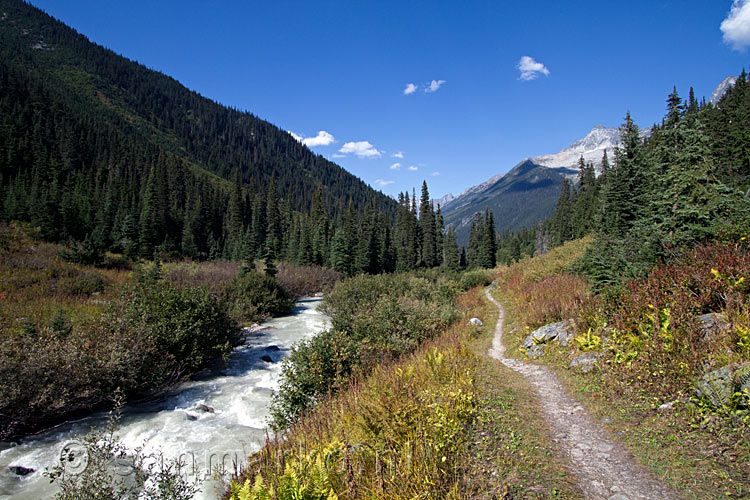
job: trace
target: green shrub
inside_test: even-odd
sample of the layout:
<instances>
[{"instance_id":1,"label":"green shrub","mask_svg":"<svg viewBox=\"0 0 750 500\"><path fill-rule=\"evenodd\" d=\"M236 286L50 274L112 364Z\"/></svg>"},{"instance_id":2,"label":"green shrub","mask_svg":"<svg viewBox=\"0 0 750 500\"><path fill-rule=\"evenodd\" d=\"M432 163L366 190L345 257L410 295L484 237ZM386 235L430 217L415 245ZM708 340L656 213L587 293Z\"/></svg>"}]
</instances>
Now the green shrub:
<instances>
[{"instance_id":1,"label":"green shrub","mask_svg":"<svg viewBox=\"0 0 750 500\"><path fill-rule=\"evenodd\" d=\"M282 428L298 419L304 410L313 406L317 400L345 381L360 360L360 346L350 337L334 330L327 330L295 346L283 365L279 392L274 395L271 411L274 427Z\"/></svg>"},{"instance_id":2,"label":"green shrub","mask_svg":"<svg viewBox=\"0 0 750 500\"><path fill-rule=\"evenodd\" d=\"M488 270L476 269L478 270L473 270L467 271L461 274L459 280L459 285L462 290L465 291L478 286L488 286L492 281L492 271Z\"/></svg>"},{"instance_id":3,"label":"green shrub","mask_svg":"<svg viewBox=\"0 0 750 500\"><path fill-rule=\"evenodd\" d=\"M160 351L171 359L179 373L189 373L201 367L206 361L229 354L236 341L236 330L224 304L215 296L203 288L179 288L163 284L139 283L126 290L122 298L123 304L116 310L116 314L121 314L127 328L146 331L155 338Z\"/></svg>"},{"instance_id":4,"label":"green shrub","mask_svg":"<svg viewBox=\"0 0 750 500\"><path fill-rule=\"evenodd\" d=\"M414 351L421 343L436 336L458 318L459 314L453 302L460 292L460 283L436 274L415 273L388 275L361 275L337 283L322 305L322 310L330 315L333 329L299 345L284 363L282 370L281 389L275 397L272 410L275 426L284 427L294 421L321 397L340 388L353 372L367 372L380 363Z\"/></svg>"},{"instance_id":5,"label":"green shrub","mask_svg":"<svg viewBox=\"0 0 750 500\"><path fill-rule=\"evenodd\" d=\"M69 295L75 296L90 295L96 292L102 292L105 287L105 281L101 275L92 271L83 270L75 272L69 272L59 278L57 285L59 292Z\"/></svg>"},{"instance_id":6,"label":"green shrub","mask_svg":"<svg viewBox=\"0 0 750 500\"><path fill-rule=\"evenodd\" d=\"M224 288L224 298L228 305L230 315L236 322L253 322L287 311L293 304L293 299L288 296L273 277L248 268L242 268L235 278L226 284Z\"/></svg>"}]
</instances>

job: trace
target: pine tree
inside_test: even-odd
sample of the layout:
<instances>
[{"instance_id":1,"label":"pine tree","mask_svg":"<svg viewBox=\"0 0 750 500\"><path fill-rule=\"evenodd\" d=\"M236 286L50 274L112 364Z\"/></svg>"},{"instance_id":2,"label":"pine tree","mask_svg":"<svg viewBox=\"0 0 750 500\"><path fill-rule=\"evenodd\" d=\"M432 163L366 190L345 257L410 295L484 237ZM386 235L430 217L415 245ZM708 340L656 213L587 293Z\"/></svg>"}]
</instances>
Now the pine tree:
<instances>
[{"instance_id":1,"label":"pine tree","mask_svg":"<svg viewBox=\"0 0 750 500\"><path fill-rule=\"evenodd\" d=\"M448 269L456 271L461 267L461 255L457 244L455 230L452 226L450 226L445 236L444 242L443 259L443 266Z\"/></svg>"},{"instance_id":2,"label":"pine tree","mask_svg":"<svg viewBox=\"0 0 750 500\"><path fill-rule=\"evenodd\" d=\"M421 266L428 267L434 267L437 263L437 248L436 236L435 217L426 182L427 181L423 181L420 203L419 214L419 224L421 240L420 249L421 247Z\"/></svg>"},{"instance_id":3,"label":"pine tree","mask_svg":"<svg viewBox=\"0 0 750 500\"><path fill-rule=\"evenodd\" d=\"M438 203L437 210L435 216L435 223L436 245L436 253L437 257L435 265L440 266L444 264L444 220L441 212L441 208Z\"/></svg>"}]
</instances>

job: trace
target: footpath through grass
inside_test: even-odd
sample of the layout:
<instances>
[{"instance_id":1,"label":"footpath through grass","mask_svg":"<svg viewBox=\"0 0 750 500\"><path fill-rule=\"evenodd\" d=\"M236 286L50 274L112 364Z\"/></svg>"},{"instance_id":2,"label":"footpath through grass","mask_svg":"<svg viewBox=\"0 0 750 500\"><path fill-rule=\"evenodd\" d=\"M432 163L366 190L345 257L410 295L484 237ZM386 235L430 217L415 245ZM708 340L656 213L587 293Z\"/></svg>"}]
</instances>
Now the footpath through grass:
<instances>
[{"instance_id":1,"label":"footpath through grass","mask_svg":"<svg viewBox=\"0 0 750 500\"><path fill-rule=\"evenodd\" d=\"M750 353L744 344L748 327L748 255L746 245L708 245L689 252L671 264L654 269L647 278L637 280L610 295L592 296L584 280L567 270L581 254L586 242L577 240L535 259L527 259L501 270L494 296L506 306L505 342L509 356L550 365L570 391L592 414L644 464L686 498L750 498L750 430L746 395L741 392L729 396L724 404L713 404L707 398L697 399L693 383L707 373L724 366L737 367L750 361ZM566 348L553 341L544 344L544 355L536 360L528 359L521 343L530 332L546 323L572 319L575 337ZM701 328L698 316L711 313L727 322L711 333ZM570 361L585 353L598 358L590 371L569 367Z\"/></svg>"}]
</instances>

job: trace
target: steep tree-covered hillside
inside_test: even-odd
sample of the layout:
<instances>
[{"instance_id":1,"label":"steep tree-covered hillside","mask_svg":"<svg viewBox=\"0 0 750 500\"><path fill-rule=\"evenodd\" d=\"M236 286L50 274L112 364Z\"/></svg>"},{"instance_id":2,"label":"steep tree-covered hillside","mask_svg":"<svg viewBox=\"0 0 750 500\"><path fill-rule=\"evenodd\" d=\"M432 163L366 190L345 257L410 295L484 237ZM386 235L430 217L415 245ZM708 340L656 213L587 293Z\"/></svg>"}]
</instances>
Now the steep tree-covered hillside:
<instances>
[{"instance_id":1,"label":"steep tree-covered hillside","mask_svg":"<svg viewBox=\"0 0 750 500\"><path fill-rule=\"evenodd\" d=\"M178 251L189 256L240 256L239 246L261 255L269 245L278 254L296 219L316 210L326 215L327 224L334 225L347 212L349 199L358 215L371 207L392 222L397 207L395 201L376 191L340 167L309 151L289 134L247 112L228 108L187 89L175 80L107 50L23 1L1 0L0 11L0 218L27 220L39 226L47 239L84 239L88 234L105 245L145 256L152 255L154 247ZM334 230L328 226L325 237L331 239Z\"/></svg>"}]
</instances>

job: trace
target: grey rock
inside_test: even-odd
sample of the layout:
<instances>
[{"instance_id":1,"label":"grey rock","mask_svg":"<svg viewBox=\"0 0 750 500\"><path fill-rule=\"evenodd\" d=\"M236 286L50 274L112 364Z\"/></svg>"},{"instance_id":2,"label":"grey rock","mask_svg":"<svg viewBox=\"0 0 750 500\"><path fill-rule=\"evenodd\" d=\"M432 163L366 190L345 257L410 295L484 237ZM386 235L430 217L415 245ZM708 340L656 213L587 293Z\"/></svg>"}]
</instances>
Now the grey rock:
<instances>
[{"instance_id":1,"label":"grey rock","mask_svg":"<svg viewBox=\"0 0 750 500\"><path fill-rule=\"evenodd\" d=\"M619 493L616 494L611 496L608 500L630 500L629 497Z\"/></svg>"},{"instance_id":2,"label":"grey rock","mask_svg":"<svg viewBox=\"0 0 750 500\"><path fill-rule=\"evenodd\" d=\"M746 395L750 393L750 363L745 363L736 370L733 375L736 390L744 394L742 405L750 408L750 396Z\"/></svg>"},{"instance_id":3,"label":"grey rock","mask_svg":"<svg viewBox=\"0 0 750 500\"><path fill-rule=\"evenodd\" d=\"M482 326L483 324L483 322L478 318L472 318L469 320L469 324L472 326Z\"/></svg>"},{"instance_id":4,"label":"grey rock","mask_svg":"<svg viewBox=\"0 0 750 500\"><path fill-rule=\"evenodd\" d=\"M274 345L271 345L265 348L266 351L274 352L277 352L281 350L278 346Z\"/></svg>"},{"instance_id":5,"label":"grey rock","mask_svg":"<svg viewBox=\"0 0 750 500\"><path fill-rule=\"evenodd\" d=\"M717 313L709 313L698 316L699 330L700 338L704 341L710 342L714 341L722 334L729 332L731 329L731 325L728 321L725 315Z\"/></svg>"},{"instance_id":6,"label":"grey rock","mask_svg":"<svg viewBox=\"0 0 750 500\"><path fill-rule=\"evenodd\" d=\"M534 331L525 338L523 342L523 347L527 349L536 344L543 344L559 338L562 345L567 345L567 341L572 337L572 321L568 320L568 321L553 323L545 325Z\"/></svg>"},{"instance_id":7,"label":"grey rock","mask_svg":"<svg viewBox=\"0 0 750 500\"><path fill-rule=\"evenodd\" d=\"M272 363L273 361L273 360L270 356L266 354L266 355L261 356L261 360L268 363Z\"/></svg>"},{"instance_id":8,"label":"grey rock","mask_svg":"<svg viewBox=\"0 0 750 500\"><path fill-rule=\"evenodd\" d=\"M540 345L532 345L531 347L527 349L526 355L530 358L535 359L544 356L545 353L544 346Z\"/></svg>"},{"instance_id":9,"label":"grey rock","mask_svg":"<svg viewBox=\"0 0 750 500\"><path fill-rule=\"evenodd\" d=\"M206 413L215 413L215 409L207 405L203 404L198 404L194 409L194 410Z\"/></svg>"},{"instance_id":10,"label":"grey rock","mask_svg":"<svg viewBox=\"0 0 750 500\"><path fill-rule=\"evenodd\" d=\"M594 367L597 361L602 357L602 353L596 352L588 352L579 355L572 359L568 364L569 368L574 368L578 367L582 373L586 373L590 372Z\"/></svg>"},{"instance_id":11,"label":"grey rock","mask_svg":"<svg viewBox=\"0 0 750 500\"><path fill-rule=\"evenodd\" d=\"M34 472L35 472L35 468L29 468L21 466L10 466L9 465L8 470L12 473L19 476L25 476Z\"/></svg>"},{"instance_id":12,"label":"grey rock","mask_svg":"<svg viewBox=\"0 0 750 500\"><path fill-rule=\"evenodd\" d=\"M721 406L729 402L734 390L733 376L733 371L729 365L709 372L695 383L695 391L697 396L706 400L715 406Z\"/></svg>"},{"instance_id":13,"label":"grey rock","mask_svg":"<svg viewBox=\"0 0 750 500\"><path fill-rule=\"evenodd\" d=\"M188 421L196 421L198 418L198 416L190 413L186 413L186 417Z\"/></svg>"},{"instance_id":14,"label":"grey rock","mask_svg":"<svg viewBox=\"0 0 750 500\"><path fill-rule=\"evenodd\" d=\"M490 288L495 289L499 284L499 280L493 280L490 286Z\"/></svg>"}]
</instances>

